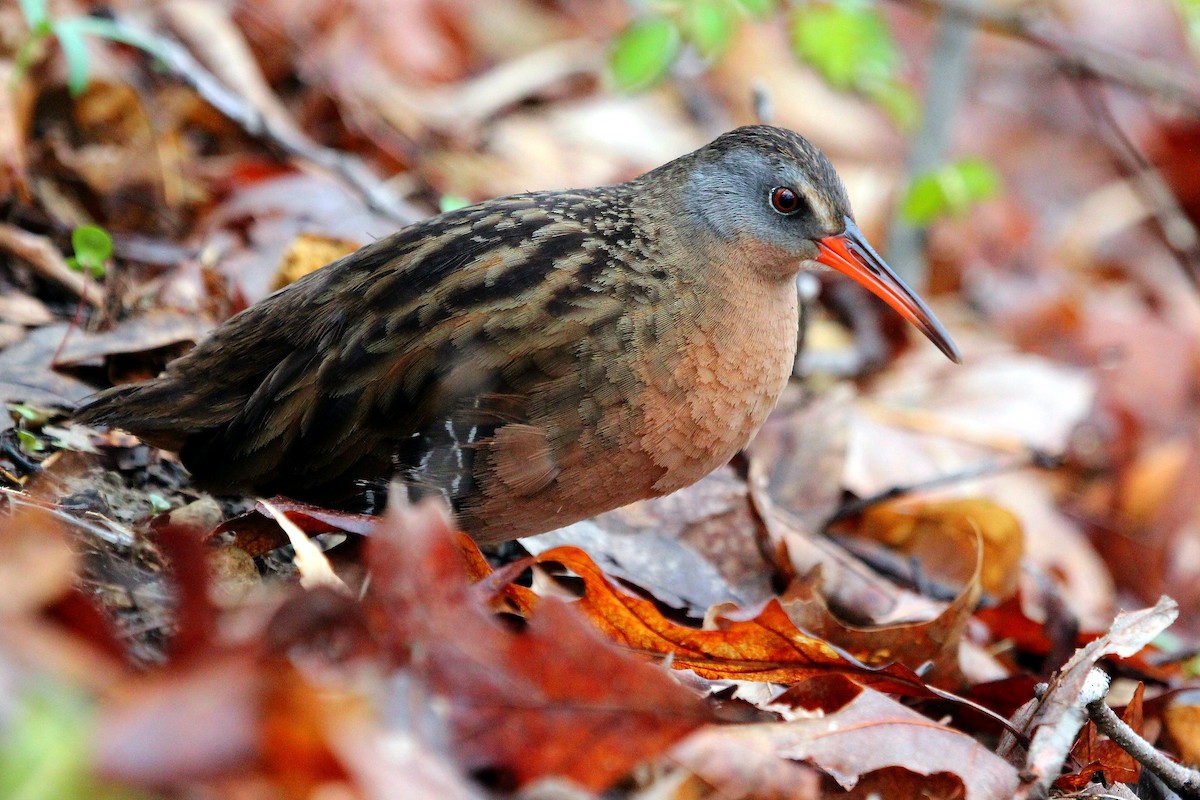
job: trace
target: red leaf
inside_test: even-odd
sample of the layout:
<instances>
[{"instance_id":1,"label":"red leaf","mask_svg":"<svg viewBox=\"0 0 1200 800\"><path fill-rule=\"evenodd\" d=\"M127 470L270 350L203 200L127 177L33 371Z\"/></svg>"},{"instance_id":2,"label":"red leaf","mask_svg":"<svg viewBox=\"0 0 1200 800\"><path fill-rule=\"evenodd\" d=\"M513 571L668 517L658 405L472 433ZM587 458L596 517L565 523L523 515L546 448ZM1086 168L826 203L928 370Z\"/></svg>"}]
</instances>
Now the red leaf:
<instances>
[{"instance_id":1,"label":"red leaf","mask_svg":"<svg viewBox=\"0 0 1200 800\"><path fill-rule=\"evenodd\" d=\"M453 540L446 515L438 504L429 500L412 508L396 502L369 542L368 557L374 573L366 603L391 651L437 698L450 722L457 756L465 768L510 774L518 785L549 775L561 776L594 790L603 790L643 760L649 759L710 718L705 705L673 680L665 670L649 665L603 641L559 600L541 600L523 633L514 633L500 625L468 581L465 563Z\"/></svg>"}]
</instances>

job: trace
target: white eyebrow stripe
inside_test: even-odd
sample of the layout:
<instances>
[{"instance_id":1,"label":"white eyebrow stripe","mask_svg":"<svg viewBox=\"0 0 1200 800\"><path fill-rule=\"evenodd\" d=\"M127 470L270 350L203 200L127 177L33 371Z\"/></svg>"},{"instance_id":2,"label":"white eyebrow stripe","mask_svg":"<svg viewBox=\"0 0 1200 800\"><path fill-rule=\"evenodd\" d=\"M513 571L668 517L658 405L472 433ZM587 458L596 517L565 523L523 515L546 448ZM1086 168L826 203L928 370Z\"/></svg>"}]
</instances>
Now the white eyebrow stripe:
<instances>
[{"instance_id":1,"label":"white eyebrow stripe","mask_svg":"<svg viewBox=\"0 0 1200 800\"><path fill-rule=\"evenodd\" d=\"M841 229L841 219L835 219L832 209L821 194L807 181L799 181L796 188L806 199L810 208L821 224L822 229L830 231Z\"/></svg>"}]
</instances>

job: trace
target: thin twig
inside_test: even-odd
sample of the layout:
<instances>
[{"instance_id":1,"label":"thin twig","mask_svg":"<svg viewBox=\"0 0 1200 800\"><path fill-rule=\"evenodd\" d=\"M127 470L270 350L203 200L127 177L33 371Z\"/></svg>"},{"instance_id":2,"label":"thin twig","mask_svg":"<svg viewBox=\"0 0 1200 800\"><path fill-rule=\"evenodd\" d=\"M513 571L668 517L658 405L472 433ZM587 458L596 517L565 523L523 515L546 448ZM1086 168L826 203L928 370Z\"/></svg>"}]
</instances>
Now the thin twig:
<instances>
[{"instance_id":1,"label":"thin twig","mask_svg":"<svg viewBox=\"0 0 1200 800\"><path fill-rule=\"evenodd\" d=\"M1131 89L1139 93L1156 96L1175 103L1192 114L1200 116L1200 82L1161 63L1140 59L1112 49L1098 47L1057 31L1043 29L1032 16L986 4L976 4L967 0L892 0L903 5L937 11L957 16L986 31L1024 41L1043 50L1052 57L1060 70L1080 76L1090 76Z\"/></svg>"},{"instance_id":2,"label":"thin twig","mask_svg":"<svg viewBox=\"0 0 1200 800\"><path fill-rule=\"evenodd\" d=\"M1082 100L1099 129L1115 159L1117 166L1151 213L1165 241L1194 287L1200 288L1200 234L1182 209L1176 196L1160 173L1120 126L1103 94L1103 89L1091 78L1074 82Z\"/></svg>"},{"instance_id":3,"label":"thin twig","mask_svg":"<svg viewBox=\"0 0 1200 800\"><path fill-rule=\"evenodd\" d=\"M154 55L172 77L187 85L215 109L250 135L277 148L287 155L303 160L334 173L360 193L371 209L403 225L411 224L426 215L399 198L357 157L320 145L292 126L279 124L227 87L203 65L179 42L121 19L121 25L154 45Z\"/></svg>"},{"instance_id":4,"label":"thin twig","mask_svg":"<svg viewBox=\"0 0 1200 800\"><path fill-rule=\"evenodd\" d=\"M1155 748L1115 714L1102 698L1087 704L1088 714L1098 730L1109 738L1182 797L1195 799L1200 798L1200 772L1186 767L1171 760Z\"/></svg>"},{"instance_id":5,"label":"thin twig","mask_svg":"<svg viewBox=\"0 0 1200 800\"><path fill-rule=\"evenodd\" d=\"M1042 451L1030 449L1025 456L1006 462L988 461L972 467L917 483L891 486L877 493L845 503L827 521L827 525L861 514L870 507L914 493L927 491L983 477L988 477L1029 468L1052 469L1058 466L1060 458Z\"/></svg>"}]
</instances>

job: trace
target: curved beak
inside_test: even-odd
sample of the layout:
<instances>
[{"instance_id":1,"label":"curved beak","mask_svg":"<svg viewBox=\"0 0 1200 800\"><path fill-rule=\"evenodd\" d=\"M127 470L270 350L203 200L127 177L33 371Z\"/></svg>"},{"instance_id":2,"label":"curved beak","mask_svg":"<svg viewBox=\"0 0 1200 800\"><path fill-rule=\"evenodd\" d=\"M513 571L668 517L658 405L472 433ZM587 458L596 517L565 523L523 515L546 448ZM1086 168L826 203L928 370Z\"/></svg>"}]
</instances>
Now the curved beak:
<instances>
[{"instance_id":1,"label":"curved beak","mask_svg":"<svg viewBox=\"0 0 1200 800\"><path fill-rule=\"evenodd\" d=\"M847 217L845 230L842 234L817 240L820 253L817 261L846 275L871 291L913 324L953 362L961 363L960 352L947 331L916 293L905 284L874 250L853 221Z\"/></svg>"}]
</instances>

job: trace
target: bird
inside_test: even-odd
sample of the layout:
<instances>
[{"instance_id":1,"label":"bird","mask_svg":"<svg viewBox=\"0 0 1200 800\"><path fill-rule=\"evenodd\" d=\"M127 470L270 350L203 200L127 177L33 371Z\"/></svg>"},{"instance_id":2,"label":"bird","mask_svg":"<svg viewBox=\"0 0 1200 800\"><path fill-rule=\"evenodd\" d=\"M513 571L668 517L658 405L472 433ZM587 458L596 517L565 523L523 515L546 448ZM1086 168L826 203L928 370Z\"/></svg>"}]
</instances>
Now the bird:
<instances>
[{"instance_id":1,"label":"bird","mask_svg":"<svg viewBox=\"0 0 1200 800\"><path fill-rule=\"evenodd\" d=\"M856 224L844 186L828 159L803 136L781 127L754 125L733 129L700 148L622 184L566 191L536 191L492 199L420 221L317 270L233 316L154 379L110 388L84 402L75 420L127 430L151 445L176 452L197 486L218 493L280 495L327 505L343 505L402 488L413 500L432 494L448 500L459 527L483 545L534 535L631 503L685 488L729 461L753 436L779 399L794 367L799 311L796 278L801 271L833 268L865 286L917 327L949 358L960 363L959 350L935 315L875 252Z\"/></svg>"}]
</instances>

